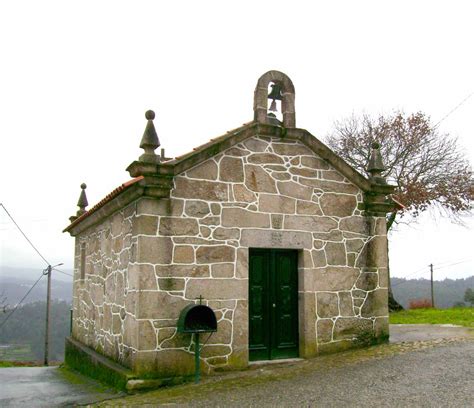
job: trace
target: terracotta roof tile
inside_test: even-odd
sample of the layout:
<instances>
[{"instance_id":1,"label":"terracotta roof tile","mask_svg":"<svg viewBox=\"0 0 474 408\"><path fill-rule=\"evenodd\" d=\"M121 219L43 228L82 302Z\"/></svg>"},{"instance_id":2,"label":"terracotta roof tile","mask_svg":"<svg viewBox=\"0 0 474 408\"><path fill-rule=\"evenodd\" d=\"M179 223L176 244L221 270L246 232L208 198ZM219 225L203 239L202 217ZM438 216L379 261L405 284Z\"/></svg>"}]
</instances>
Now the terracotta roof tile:
<instances>
[{"instance_id":1,"label":"terracotta roof tile","mask_svg":"<svg viewBox=\"0 0 474 408\"><path fill-rule=\"evenodd\" d=\"M406 208L406 206L392 196L392 201L396 204L396 208L399 210L402 210Z\"/></svg>"},{"instance_id":2,"label":"terracotta roof tile","mask_svg":"<svg viewBox=\"0 0 474 408\"><path fill-rule=\"evenodd\" d=\"M257 122L251 121L245 123L241 126L237 128L227 131L226 134L222 135L218 137L212 138L207 142L192 149L192 151L190 152L185 153L179 156L177 156L171 161L175 162L179 161L193 154L194 152L205 149L205 148L214 144L219 141L227 139L230 133L231 134L237 132L250 125L253 125Z\"/></svg>"},{"instance_id":3,"label":"terracotta roof tile","mask_svg":"<svg viewBox=\"0 0 474 408\"><path fill-rule=\"evenodd\" d=\"M83 220L112 200L132 185L143 179L143 176L139 176L126 182L122 184L107 195L100 201L72 222L64 231L68 230L72 227L76 225Z\"/></svg>"}]
</instances>

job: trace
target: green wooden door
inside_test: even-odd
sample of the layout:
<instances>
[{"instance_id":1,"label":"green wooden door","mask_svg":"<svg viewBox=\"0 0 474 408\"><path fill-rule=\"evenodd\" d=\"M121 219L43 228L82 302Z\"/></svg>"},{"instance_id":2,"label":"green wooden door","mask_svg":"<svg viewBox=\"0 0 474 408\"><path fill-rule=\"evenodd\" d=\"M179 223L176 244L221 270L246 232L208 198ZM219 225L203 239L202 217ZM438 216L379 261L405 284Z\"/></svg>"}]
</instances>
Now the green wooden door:
<instances>
[{"instance_id":1,"label":"green wooden door","mask_svg":"<svg viewBox=\"0 0 474 408\"><path fill-rule=\"evenodd\" d=\"M282 358L298 357L298 303L297 280L297 251L292 250L268 249L249 249L249 344L250 360L268 360Z\"/></svg>"}]
</instances>

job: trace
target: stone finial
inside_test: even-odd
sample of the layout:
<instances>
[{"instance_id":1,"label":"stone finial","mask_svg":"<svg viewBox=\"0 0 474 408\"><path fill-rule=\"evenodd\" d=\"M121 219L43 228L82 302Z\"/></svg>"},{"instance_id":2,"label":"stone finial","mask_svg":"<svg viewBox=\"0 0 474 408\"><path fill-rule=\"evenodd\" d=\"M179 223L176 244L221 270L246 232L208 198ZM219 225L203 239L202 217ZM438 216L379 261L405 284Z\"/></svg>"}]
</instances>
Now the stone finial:
<instances>
[{"instance_id":1,"label":"stone finial","mask_svg":"<svg viewBox=\"0 0 474 408\"><path fill-rule=\"evenodd\" d=\"M140 144L140 148L144 149L144 153L139 157L139 162L154 163L158 163L160 160L160 156L156 155L155 150L160 146L160 142L157 134L155 129L153 121L155 117L154 111L148 110L145 114L146 119L148 121Z\"/></svg>"},{"instance_id":2,"label":"stone finial","mask_svg":"<svg viewBox=\"0 0 474 408\"><path fill-rule=\"evenodd\" d=\"M85 213L86 212L86 208L88 205L88 201L86 195L85 190L87 187L88 186L84 183L82 183L80 187L81 187L82 191L81 191L79 199L77 205L79 208L79 210L77 212L77 216L79 216Z\"/></svg>"},{"instance_id":3,"label":"stone finial","mask_svg":"<svg viewBox=\"0 0 474 408\"><path fill-rule=\"evenodd\" d=\"M386 180L382 175L382 173L385 169L380 151L380 144L377 142L373 142L371 146L372 149L368 164L367 170L370 174L371 180L377 184L386 184Z\"/></svg>"},{"instance_id":4,"label":"stone finial","mask_svg":"<svg viewBox=\"0 0 474 408\"><path fill-rule=\"evenodd\" d=\"M78 200L77 205L80 209L75 213L77 214L70 217L69 218L70 222L74 221L86 212L86 207L88 206L88 202L85 190L88 186L84 183L82 183L80 187L81 187L81 192Z\"/></svg>"}]
</instances>

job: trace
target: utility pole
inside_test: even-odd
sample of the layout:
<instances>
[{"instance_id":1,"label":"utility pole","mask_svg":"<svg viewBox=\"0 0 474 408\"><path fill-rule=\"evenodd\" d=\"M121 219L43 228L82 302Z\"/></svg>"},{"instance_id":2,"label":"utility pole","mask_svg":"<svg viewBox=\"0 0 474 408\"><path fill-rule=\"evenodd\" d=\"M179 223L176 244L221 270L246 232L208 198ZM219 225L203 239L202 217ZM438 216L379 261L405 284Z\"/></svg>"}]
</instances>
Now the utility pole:
<instances>
[{"instance_id":1,"label":"utility pole","mask_svg":"<svg viewBox=\"0 0 474 408\"><path fill-rule=\"evenodd\" d=\"M44 359L44 365L47 366L49 365L49 348L50 326L50 317L51 309L50 305L51 301L51 276L53 268L57 266L61 266L62 263L54 266L49 265L43 272L44 275L47 275L47 290L46 313L46 319L45 336Z\"/></svg>"},{"instance_id":2,"label":"utility pole","mask_svg":"<svg viewBox=\"0 0 474 408\"><path fill-rule=\"evenodd\" d=\"M435 308L434 298L434 294L433 277L433 265L432 263L428 266L430 266L431 278L431 300L432 308Z\"/></svg>"},{"instance_id":3,"label":"utility pole","mask_svg":"<svg viewBox=\"0 0 474 408\"><path fill-rule=\"evenodd\" d=\"M50 324L50 311L51 289L51 276L52 268L49 264L43 273L47 275L47 290L46 313L46 321L45 336L44 359L44 365L47 366L49 365L49 346Z\"/></svg>"}]
</instances>

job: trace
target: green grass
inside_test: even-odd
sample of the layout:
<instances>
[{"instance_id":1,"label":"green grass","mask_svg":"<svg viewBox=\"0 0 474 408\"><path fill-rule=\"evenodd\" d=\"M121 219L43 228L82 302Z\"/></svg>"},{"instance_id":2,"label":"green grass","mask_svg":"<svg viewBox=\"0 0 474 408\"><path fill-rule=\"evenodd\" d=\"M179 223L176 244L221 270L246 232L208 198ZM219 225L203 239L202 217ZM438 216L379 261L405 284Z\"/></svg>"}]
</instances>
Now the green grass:
<instances>
[{"instance_id":1,"label":"green grass","mask_svg":"<svg viewBox=\"0 0 474 408\"><path fill-rule=\"evenodd\" d=\"M11 362L5 361L0 361L0 368L16 367L15 366L15 364Z\"/></svg>"},{"instance_id":2,"label":"green grass","mask_svg":"<svg viewBox=\"0 0 474 408\"><path fill-rule=\"evenodd\" d=\"M37 359L31 350L30 345L26 344L12 344L9 348L0 350L0 361L33 361L37 360Z\"/></svg>"},{"instance_id":3,"label":"green grass","mask_svg":"<svg viewBox=\"0 0 474 408\"><path fill-rule=\"evenodd\" d=\"M463 308L439 309L434 309L430 308L422 309L416 309L406 310L398 312L394 312L390 314L390 324L451 324L474 328L474 307L461 307Z\"/></svg>"},{"instance_id":4,"label":"green grass","mask_svg":"<svg viewBox=\"0 0 474 408\"><path fill-rule=\"evenodd\" d=\"M42 363L34 361L6 361L0 360L0 368L21 367L31 367L42 366Z\"/></svg>"}]
</instances>

